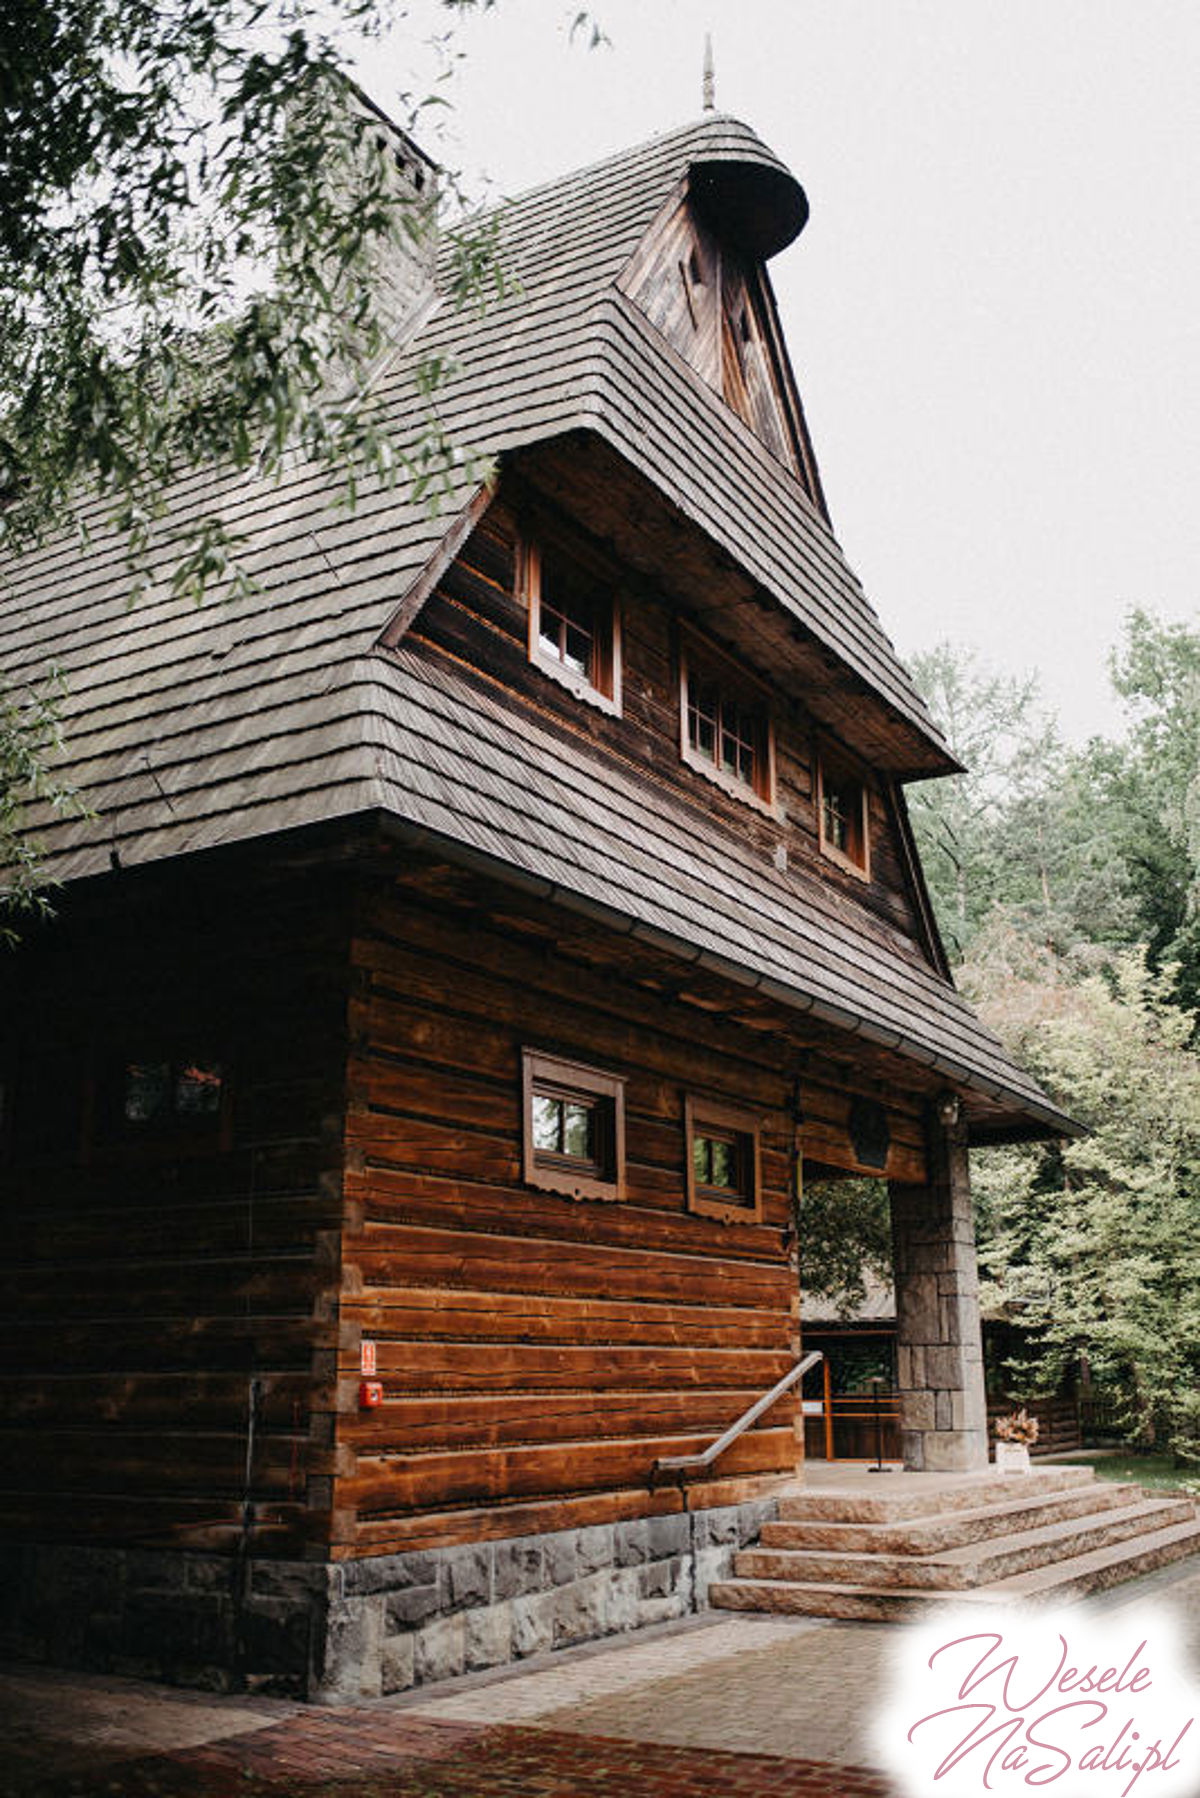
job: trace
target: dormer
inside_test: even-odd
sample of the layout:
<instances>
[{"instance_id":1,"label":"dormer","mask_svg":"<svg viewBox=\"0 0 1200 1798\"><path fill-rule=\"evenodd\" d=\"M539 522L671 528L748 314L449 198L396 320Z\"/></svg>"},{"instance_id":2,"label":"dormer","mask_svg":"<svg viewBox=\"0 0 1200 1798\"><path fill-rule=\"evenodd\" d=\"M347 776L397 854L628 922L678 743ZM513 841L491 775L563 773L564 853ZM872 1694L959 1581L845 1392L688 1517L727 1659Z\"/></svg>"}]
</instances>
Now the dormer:
<instances>
[{"instance_id":1,"label":"dormer","mask_svg":"<svg viewBox=\"0 0 1200 1798\"><path fill-rule=\"evenodd\" d=\"M827 517L818 471L784 342L765 260L795 239L808 217L808 204L800 185L781 168L732 160L694 163L662 210L620 278L620 287L689 366L743 421L773 456L797 477L811 501Z\"/></svg>"}]
</instances>

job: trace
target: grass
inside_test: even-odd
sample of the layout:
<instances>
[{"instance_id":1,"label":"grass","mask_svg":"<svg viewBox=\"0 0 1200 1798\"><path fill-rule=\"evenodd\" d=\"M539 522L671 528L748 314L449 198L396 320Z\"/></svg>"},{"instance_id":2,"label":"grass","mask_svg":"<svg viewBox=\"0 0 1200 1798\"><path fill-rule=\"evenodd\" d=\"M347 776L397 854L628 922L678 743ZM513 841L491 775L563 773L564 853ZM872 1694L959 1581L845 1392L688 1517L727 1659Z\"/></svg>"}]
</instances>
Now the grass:
<instances>
[{"instance_id":1,"label":"grass","mask_svg":"<svg viewBox=\"0 0 1200 1798\"><path fill-rule=\"evenodd\" d=\"M1061 1458L1063 1463L1094 1466L1097 1478L1142 1485L1149 1488L1182 1491L1191 1496L1200 1497L1200 1467L1193 1465L1177 1466L1173 1455L1167 1454L1140 1454L1129 1451L1094 1455L1086 1453Z\"/></svg>"}]
</instances>

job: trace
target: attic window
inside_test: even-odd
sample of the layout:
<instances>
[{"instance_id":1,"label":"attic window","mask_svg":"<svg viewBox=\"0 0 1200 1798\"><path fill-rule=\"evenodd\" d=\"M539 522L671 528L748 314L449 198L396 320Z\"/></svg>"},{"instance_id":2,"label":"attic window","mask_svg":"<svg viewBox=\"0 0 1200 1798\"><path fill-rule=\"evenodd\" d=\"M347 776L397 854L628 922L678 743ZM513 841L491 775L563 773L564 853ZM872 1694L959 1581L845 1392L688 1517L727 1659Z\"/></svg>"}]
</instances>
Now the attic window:
<instances>
[{"instance_id":1,"label":"attic window","mask_svg":"<svg viewBox=\"0 0 1200 1798\"><path fill-rule=\"evenodd\" d=\"M831 859L862 878L870 878L869 813L867 787L861 775L844 761L825 752L818 760L818 823L820 849Z\"/></svg>"},{"instance_id":2,"label":"attic window","mask_svg":"<svg viewBox=\"0 0 1200 1798\"><path fill-rule=\"evenodd\" d=\"M529 613L529 658L547 674L587 701L615 714L620 712L620 651L619 622L612 581L605 573L555 540L543 537L524 541L522 580Z\"/></svg>"},{"instance_id":3,"label":"attic window","mask_svg":"<svg viewBox=\"0 0 1200 1798\"><path fill-rule=\"evenodd\" d=\"M704 286L703 272L697 252L693 247L686 257L679 260L678 269L691 324L694 331L699 329L702 300L702 290Z\"/></svg>"},{"instance_id":4,"label":"attic window","mask_svg":"<svg viewBox=\"0 0 1200 1798\"><path fill-rule=\"evenodd\" d=\"M714 652L685 641L681 656L681 755L688 765L738 796L771 807L774 799L774 749L772 723L766 701L750 678Z\"/></svg>"}]
</instances>

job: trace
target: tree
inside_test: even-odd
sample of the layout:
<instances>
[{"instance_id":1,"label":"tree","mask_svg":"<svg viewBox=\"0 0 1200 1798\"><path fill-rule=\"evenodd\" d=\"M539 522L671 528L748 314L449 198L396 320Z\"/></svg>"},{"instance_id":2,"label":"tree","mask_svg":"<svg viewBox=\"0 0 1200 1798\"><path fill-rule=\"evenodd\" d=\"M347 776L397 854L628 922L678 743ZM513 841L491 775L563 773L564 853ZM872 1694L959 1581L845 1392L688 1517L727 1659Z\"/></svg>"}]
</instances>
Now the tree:
<instances>
[{"instance_id":1,"label":"tree","mask_svg":"<svg viewBox=\"0 0 1200 1798\"><path fill-rule=\"evenodd\" d=\"M1151 968L1176 965L1173 991L1180 1004L1193 1011L1200 1003L1200 631L1187 626L1167 624L1138 609L1127 619L1125 641L1111 658L1113 685L1126 706L1130 728L1119 743L1097 741L1089 746L1086 762L1094 815L1104 820L1104 835L1124 865L1137 910L1137 935L1146 943Z\"/></svg>"},{"instance_id":2,"label":"tree","mask_svg":"<svg viewBox=\"0 0 1200 1798\"><path fill-rule=\"evenodd\" d=\"M1052 909L1053 821L1047 803L1048 792L1062 765L1063 754L1055 726L1040 707L1036 680L1002 677L983 667L974 652L944 641L912 660L913 678L966 772L911 789L909 803L931 895L952 959L964 955L992 908L999 903L1021 904L1047 913Z\"/></svg>"},{"instance_id":3,"label":"tree","mask_svg":"<svg viewBox=\"0 0 1200 1798\"><path fill-rule=\"evenodd\" d=\"M1082 1139L985 1153L974 1160L985 1305L1021 1322L1034 1353L1025 1373L1051 1391L1084 1353L1101 1383L1120 1396L1129 1436L1143 1445L1168 1445L1200 1459L1200 1060L1188 1047L1194 1020L1172 1000L1172 968L1150 971L1143 951L1095 952L1085 977L1002 920L980 937L962 983L1013 1053L1032 1069L1061 1107L1089 1128Z\"/></svg>"},{"instance_id":4,"label":"tree","mask_svg":"<svg viewBox=\"0 0 1200 1798\"><path fill-rule=\"evenodd\" d=\"M0 487L10 496L0 520L0 545L17 547L67 516L83 494L98 493L104 521L126 532L134 564L143 559L171 484L191 468L219 463L272 476L295 448L358 479L428 479L444 449L433 412L402 456L378 426L368 374L387 332L375 300L380 265L436 225L434 201L397 178L393 143L348 82L337 25L376 35L388 24L389 0L182 0L170 8L128 0L86 0L68 9L51 0L16 0L0 44L0 107L5 125L0 199ZM179 547L174 582L197 596L232 573L230 539L216 514L199 520ZM486 238L460 235L452 287L459 301L481 297L498 272ZM491 0L443 0L449 15Z\"/></svg>"},{"instance_id":5,"label":"tree","mask_svg":"<svg viewBox=\"0 0 1200 1798\"><path fill-rule=\"evenodd\" d=\"M842 1315L850 1315L863 1305L867 1296L867 1280L872 1277L890 1286L892 1278L890 1214L886 1182L868 1179L832 1179L806 1182L802 1200L799 1251L801 1288L808 1297L831 1298Z\"/></svg>"},{"instance_id":6,"label":"tree","mask_svg":"<svg viewBox=\"0 0 1200 1798\"><path fill-rule=\"evenodd\" d=\"M11 0L0 26L0 553L14 553L61 526L117 528L128 544L132 598L161 534L168 493L182 475L216 465L276 476L295 453L326 466L350 504L361 482L406 482L420 495L453 478L468 446L450 444L437 416L438 365L417 370L427 409L400 440L382 424L370 375L387 343L386 317L375 303L380 268L435 229L439 210L429 193L398 177L394 141L346 75L354 35L361 44L404 17L395 0L131 0ZM42 689L7 690L0 680L0 909L30 898L37 862L29 846L17 851L21 804L49 780L44 755L53 742ZM165 544L175 590L230 598L244 583L234 537L214 507ZM450 298L457 304L480 304L504 282L492 228L459 226L445 237ZM490 8L495 0L442 0L449 32L457 15ZM440 95L401 104L409 128ZM572 30L602 40L588 13L576 11ZM443 178L440 200L457 196L453 177Z\"/></svg>"}]
</instances>

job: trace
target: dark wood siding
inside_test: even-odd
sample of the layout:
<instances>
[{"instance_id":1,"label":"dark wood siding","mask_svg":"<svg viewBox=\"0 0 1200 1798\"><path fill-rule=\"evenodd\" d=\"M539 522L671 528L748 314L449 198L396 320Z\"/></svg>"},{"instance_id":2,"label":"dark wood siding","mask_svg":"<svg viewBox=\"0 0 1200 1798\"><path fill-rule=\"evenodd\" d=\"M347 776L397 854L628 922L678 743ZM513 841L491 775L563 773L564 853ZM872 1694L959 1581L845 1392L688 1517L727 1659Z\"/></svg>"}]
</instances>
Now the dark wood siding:
<instances>
[{"instance_id":1,"label":"dark wood siding","mask_svg":"<svg viewBox=\"0 0 1200 1798\"><path fill-rule=\"evenodd\" d=\"M433 645L517 696L559 727L597 741L671 795L683 798L730 826L732 857L759 856L769 863L781 847L794 867L807 870L855 909L863 907L910 942L919 941L921 928L884 781L869 781L872 879L862 882L820 853L817 828L815 762L818 741L813 722L798 704L776 693L774 703L778 818L749 807L682 761L680 750L678 617L643 578L618 577L623 659L622 716L604 716L529 662L527 609L516 588L517 509L526 529L538 529L538 501L518 491L515 501L494 504L447 571L410 632L410 641Z\"/></svg>"},{"instance_id":2,"label":"dark wood siding","mask_svg":"<svg viewBox=\"0 0 1200 1798\"><path fill-rule=\"evenodd\" d=\"M340 1438L356 1465L336 1482L335 1554L351 1554L556 1527L679 1506L678 1493L648 1491L654 1458L703 1446L789 1367L795 1348L795 1281L784 1246L791 1143L788 1084L768 1041L578 966L555 954L553 934L481 916L465 917L424 896L376 892L355 934L343 1301L343 1393L357 1393L359 1339L375 1341L385 1405L343 1420ZM577 1201L522 1184L521 1048L530 1046L625 1076L627 1200ZM689 1091L732 1100L762 1116L763 1223L729 1225L685 1211L683 1098ZM796 1450L791 1400L784 1402L729 1455L715 1492L791 1472Z\"/></svg>"},{"instance_id":3,"label":"dark wood siding","mask_svg":"<svg viewBox=\"0 0 1200 1798\"><path fill-rule=\"evenodd\" d=\"M179 871L146 891L135 875L107 883L107 905L73 897L60 918L0 964L1 1066L9 1112L2 1212L2 1352L6 1375L0 1407L0 1515L11 1534L232 1549L248 1522L256 1552L293 1551L324 1531L329 1506L345 1024L346 921L336 882L295 880L286 892L214 888ZM183 1148L126 1140L103 1127L100 1093L123 1057L203 1043L220 1056L229 1088L224 1125ZM248 1488L245 1475L251 1410L255 1428Z\"/></svg>"}]
</instances>

